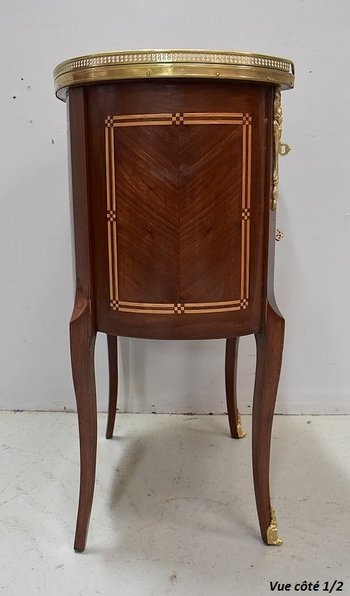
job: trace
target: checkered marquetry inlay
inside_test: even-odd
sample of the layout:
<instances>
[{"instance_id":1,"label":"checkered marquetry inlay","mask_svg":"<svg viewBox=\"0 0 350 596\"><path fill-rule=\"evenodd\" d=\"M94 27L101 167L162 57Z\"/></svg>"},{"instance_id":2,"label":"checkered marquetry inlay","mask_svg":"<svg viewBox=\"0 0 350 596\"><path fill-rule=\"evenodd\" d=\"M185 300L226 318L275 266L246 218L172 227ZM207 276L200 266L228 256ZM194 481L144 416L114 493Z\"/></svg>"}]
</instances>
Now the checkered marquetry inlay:
<instances>
[{"instance_id":1,"label":"checkered marquetry inlay","mask_svg":"<svg viewBox=\"0 0 350 596\"><path fill-rule=\"evenodd\" d=\"M173 113L122 115L107 116L105 120L106 176L107 194L107 213L109 280L109 287L110 307L116 311L133 313L163 315L176 315L218 313L243 310L249 306L249 265L250 243L251 177L252 127L252 116L248 113L240 113ZM217 302L195 303L141 303L121 300L119 295L117 242L118 228L118 219L115 172L115 140L114 129L122 127L142 126L205 125L217 124L242 126L242 193L241 216L241 273L240 296L232 300Z\"/></svg>"},{"instance_id":2,"label":"checkered marquetry inlay","mask_svg":"<svg viewBox=\"0 0 350 596\"><path fill-rule=\"evenodd\" d=\"M112 222L116 221L117 218L116 211L112 210L107 210L107 221Z\"/></svg>"},{"instance_id":3,"label":"checkered marquetry inlay","mask_svg":"<svg viewBox=\"0 0 350 596\"><path fill-rule=\"evenodd\" d=\"M174 124L179 125L184 123L184 118L183 114L177 113L174 115L172 115L172 124Z\"/></svg>"},{"instance_id":4,"label":"checkered marquetry inlay","mask_svg":"<svg viewBox=\"0 0 350 596\"><path fill-rule=\"evenodd\" d=\"M178 314L181 314L185 312L185 308L184 304L182 304L178 303L178 304L174 306L174 312Z\"/></svg>"}]
</instances>

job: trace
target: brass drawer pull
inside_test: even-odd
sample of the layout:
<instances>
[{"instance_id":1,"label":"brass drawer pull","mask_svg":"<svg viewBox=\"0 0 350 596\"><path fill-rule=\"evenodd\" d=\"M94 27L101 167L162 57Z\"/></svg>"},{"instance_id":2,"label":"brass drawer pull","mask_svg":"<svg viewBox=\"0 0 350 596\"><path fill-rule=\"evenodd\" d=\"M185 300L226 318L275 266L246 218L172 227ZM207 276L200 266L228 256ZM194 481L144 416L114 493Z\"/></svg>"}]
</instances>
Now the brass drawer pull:
<instances>
[{"instance_id":1,"label":"brass drawer pull","mask_svg":"<svg viewBox=\"0 0 350 596\"><path fill-rule=\"evenodd\" d=\"M284 238L284 234L281 230L277 229L276 228L275 236L275 240L278 241L282 240Z\"/></svg>"},{"instance_id":2,"label":"brass drawer pull","mask_svg":"<svg viewBox=\"0 0 350 596\"><path fill-rule=\"evenodd\" d=\"M284 156L289 155L287 154L291 151L291 147L288 144L284 143L280 143L279 148L279 155L283 157Z\"/></svg>"}]
</instances>

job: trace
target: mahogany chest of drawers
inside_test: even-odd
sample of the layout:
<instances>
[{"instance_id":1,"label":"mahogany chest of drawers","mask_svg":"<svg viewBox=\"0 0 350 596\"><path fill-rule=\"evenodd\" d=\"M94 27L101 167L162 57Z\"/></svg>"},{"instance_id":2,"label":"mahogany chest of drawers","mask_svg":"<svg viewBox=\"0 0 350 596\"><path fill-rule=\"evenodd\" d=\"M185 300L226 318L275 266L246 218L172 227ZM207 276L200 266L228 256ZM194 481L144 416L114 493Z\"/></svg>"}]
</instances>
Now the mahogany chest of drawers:
<instances>
[{"instance_id":1,"label":"mahogany chest of drawers","mask_svg":"<svg viewBox=\"0 0 350 596\"><path fill-rule=\"evenodd\" d=\"M278 192L278 154L287 153L288 147L280 143L282 116L279 90L293 87L295 69L289 60L261 55L204 51L146 51L94 55L68 60L54 69L57 97L67 102L70 144L71 192L74 225L76 275L76 297L70 325L72 369L78 409L81 456L81 479L75 550L84 551L94 487L96 456L96 404L93 357L96 332L108 334L110 393L107 437L112 437L117 399L117 336L161 339L226 339L226 391L231 437L243 437L236 396L236 368L238 337L255 333L257 345L257 365L253 407L253 469L256 500L262 538L268 544L280 544L269 492L269 460L272 420L282 357L284 321L276 305L273 292L273 273L276 207Z\"/></svg>"}]
</instances>

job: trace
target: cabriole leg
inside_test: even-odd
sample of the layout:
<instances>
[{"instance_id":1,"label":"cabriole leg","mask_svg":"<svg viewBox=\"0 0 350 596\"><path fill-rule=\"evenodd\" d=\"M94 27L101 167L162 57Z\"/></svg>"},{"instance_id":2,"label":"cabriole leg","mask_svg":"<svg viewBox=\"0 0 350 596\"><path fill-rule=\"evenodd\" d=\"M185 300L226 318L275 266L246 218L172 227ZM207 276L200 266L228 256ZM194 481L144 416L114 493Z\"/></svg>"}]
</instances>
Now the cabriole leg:
<instances>
[{"instance_id":1,"label":"cabriole leg","mask_svg":"<svg viewBox=\"0 0 350 596\"><path fill-rule=\"evenodd\" d=\"M109 376L109 394L108 415L106 437L108 439L112 438L114 427L116 414L117 404L118 382L118 338L111 335L107 335L108 354Z\"/></svg>"},{"instance_id":2,"label":"cabriole leg","mask_svg":"<svg viewBox=\"0 0 350 596\"><path fill-rule=\"evenodd\" d=\"M275 514L270 501L269 473L271 435L274 410L281 366L284 336L284 318L271 305L267 304L265 325L263 331L256 335L257 353L257 359L253 406L252 439L253 467L254 483L257 509L262 539L267 544L279 545L283 542L277 537L277 524Z\"/></svg>"},{"instance_id":3,"label":"cabriole leg","mask_svg":"<svg viewBox=\"0 0 350 596\"><path fill-rule=\"evenodd\" d=\"M86 539L92 505L95 479L97 435L97 415L95 385L94 362L95 333L93 329L90 302L86 299L77 295L70 325L70 338L72 373L77 405L79 428L80 450L80 488L79 501L74 548L77 552L82 552L85 548Z\"/></svg>"},{"instance_id":4,"label":"cabriole leg","mask_svg":"<svg viewBox=\"0 0 350 596\"><path fill-rule=\"evenodd\" d=\"M230 430L232 438L236 439L245 437L246 433L242 431L240 414L237 405L237 370L238 348L239 338L230 338L226 340L225 365L225 382L227 406Z\"/></svg>"}]
</instances>

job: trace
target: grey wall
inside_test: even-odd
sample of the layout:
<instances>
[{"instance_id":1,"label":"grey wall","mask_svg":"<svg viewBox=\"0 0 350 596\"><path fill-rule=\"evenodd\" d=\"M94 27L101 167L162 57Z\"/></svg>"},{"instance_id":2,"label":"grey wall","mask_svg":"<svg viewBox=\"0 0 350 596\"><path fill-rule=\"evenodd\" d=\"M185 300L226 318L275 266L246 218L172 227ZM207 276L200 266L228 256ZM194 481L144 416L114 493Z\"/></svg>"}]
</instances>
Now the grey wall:
<instances>
[{"instance_id":1,"label":"grey wall","mask_svg":"<svg viewBox=\"0 0 350 596\"><path fill-rule=\"evenodd\" d=\"M281 163L280 205L278 211L278 224L286 238L276 246L276 296L287 321L285 355L277 411L293 413L349 412L350 300L349 263L349 142L350 136L348 63L350 52L348 29L350 4L344 0L332 2L321 0L245 0L216 2L153 0L147 2L104 0L94 3L68 0L2 0L0 25L1 65L0 225L1 303L0 408L57 409L75 407L69 365L67 325L73 303L67 174L65 106L53 96L52 68L59 62L74 55L109 50L147 48L218 48L275 54L294 59L297 73L295 90L284 93L284 139L294 151ZM223 341L176 343L122 339L120 343L121 361L120 407L129 411L171 411L220 412L224 410ZM241 411L250 411L255 343L246 337L242 342L240 379ZM97 374L101 409L106 408L106 382L105 345L102 337L97 346Z\"/></svg>"}]
</instances>

